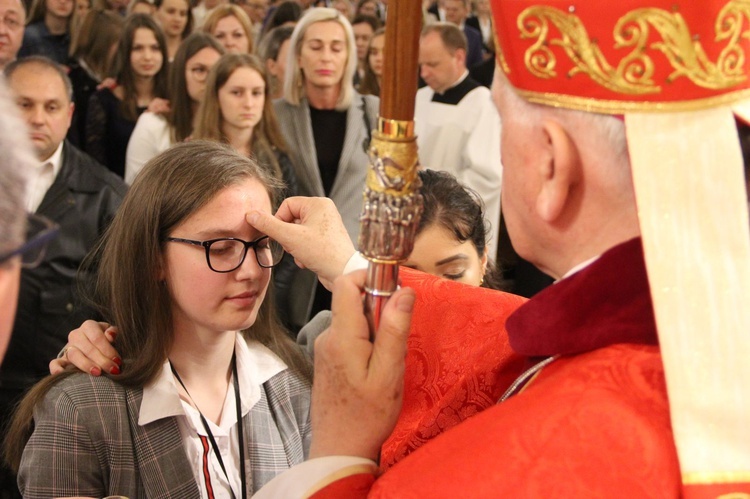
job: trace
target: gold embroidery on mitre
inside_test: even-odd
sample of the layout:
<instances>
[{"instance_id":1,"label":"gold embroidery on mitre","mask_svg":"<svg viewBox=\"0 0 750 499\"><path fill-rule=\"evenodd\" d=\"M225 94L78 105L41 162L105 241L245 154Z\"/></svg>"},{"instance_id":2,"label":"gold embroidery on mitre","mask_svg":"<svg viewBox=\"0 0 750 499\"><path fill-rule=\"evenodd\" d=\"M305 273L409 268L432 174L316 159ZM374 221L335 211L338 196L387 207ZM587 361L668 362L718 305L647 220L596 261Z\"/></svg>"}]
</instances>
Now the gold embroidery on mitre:
<instances>
[{"instance_id":1,"label":"gold embroidery on mitre","mask_svg":"<svg viewBox=\"0 0 750 499\"><path fill-rule=\"evenodd\" d=\"M750 499L750 494L746 493L738 492L731 492L733 493L724 494L717 497L717 499Z\"/></svg>"},{"instance_id":2,"label":"gold embroidery on mitre","mask_svg":"<svg viewBox=\"0 0 750 499\"><path fill-rule=\"evenodd\" d=\"M739 44L741 37L750 38L750 31L744 29L745 19L750 19L750 0L730 0L720 12L715 24L716 42L728 40L716 64L709 60L698 37L692 35L684 19L679 13L656 8L636 9L621 17L615 25L613 33L615 49L632 47L631 51L614 66L609 63L600 49L598 40L590 38L581 20L576 15L548 6L535 6L525 9L518 17L517 24L522 39L537 39L525 52L524 61L527 69L535 76L545 79L556 78L557 57L550 47L560 46L574 65L566 76L572 77L580 73L586 74L598 84L614 92L636 95L659 93L663 88L653 80L655 65L652 55L656 51L662 53L674 70L666 79L666 84L685 76L698 86L716 90L732 88L747 80L743 70L746 55ZM555 38L550 35L551 24L559 31L561 37ZM653 30L659 35L659 41L648 42Z\"/></svg>"}]
</instances>

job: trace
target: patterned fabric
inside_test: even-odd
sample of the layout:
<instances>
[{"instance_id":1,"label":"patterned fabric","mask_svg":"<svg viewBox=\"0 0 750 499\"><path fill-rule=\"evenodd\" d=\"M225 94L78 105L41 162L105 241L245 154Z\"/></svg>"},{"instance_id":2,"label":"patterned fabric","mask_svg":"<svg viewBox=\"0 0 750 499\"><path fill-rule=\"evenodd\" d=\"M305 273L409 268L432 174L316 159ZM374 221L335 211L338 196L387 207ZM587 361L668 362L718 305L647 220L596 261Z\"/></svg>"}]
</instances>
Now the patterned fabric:
<instances>
[{"instance_id":1,"label":"patterned fabric","mask_svg":"<svg viewBox=\"0 0 750 499\"><path fill-rule=\"evenodd\" d=\"M367 493L373 477L369 474L354 475L314 495L315 499L348 498L481 498L680 498L681 480L670 425L663 370L657 346L616 345L578 356L563 358L548 365L524 392L472 418L424 446L380 477Z\"/></svg>"},{"instance_id":2,"label":"patterned fabric","mask_svg":"<svg viewBox=\"0 0 750 499\"><path fill-rule=\"evenodd\" d=\"M172 418L161 419L144 426L138 426L138 415L143 390L125 388L108 378L74 374L57 383L37 407L34 414L35 429L24 451L19 473L19 487L25 498L44 498L66 496L100 497L116 494L132 498L200 498L200 493L185 453L176 420ZM308 382L286 369L263 384L261 399L243 420L247 436L246 465L251 475L248 485L248 496L279 473L306 459L310 441L310 424L309 419L310 387Z\"/></svg>"},{"instance_id":3,"label":"patterned fabric","mask_svg":"<svg viewBox=\"0 0 750 499\"><path fill-rule=\"evenodd\" d=\"M509 345L505 327L506 318L525 302L524 298L484 288L472 287L406 268L400 268L401 285L415 288L417 294L407 350L403 406L395 429L383 446L381 453L381 469L385 470L439 434L495 404L505 390L522 371L524 359L514 354Z\"/></svg>"},{"instance_id":4,"label":"patterned fabric","mask_svg":"<svg viewBox=\"0 0 750 499\"><path fill-rule=\"evenodd\" d=\"M606 252L590 266L544 290L518 309L506 322L512 345L528 355L565 353L547 366L517 395L461 423L397 463L375 482L367 497L421 498L426 497L624 497L680 497L681 479L671 426L663 366L655 337L655 326L640 240L635 238ZM363 498L371 475L354 475L312 496L318 499L336 497ZM478 358L449 360L453 362L480 362Z\"/></svg>"}]
</instances>

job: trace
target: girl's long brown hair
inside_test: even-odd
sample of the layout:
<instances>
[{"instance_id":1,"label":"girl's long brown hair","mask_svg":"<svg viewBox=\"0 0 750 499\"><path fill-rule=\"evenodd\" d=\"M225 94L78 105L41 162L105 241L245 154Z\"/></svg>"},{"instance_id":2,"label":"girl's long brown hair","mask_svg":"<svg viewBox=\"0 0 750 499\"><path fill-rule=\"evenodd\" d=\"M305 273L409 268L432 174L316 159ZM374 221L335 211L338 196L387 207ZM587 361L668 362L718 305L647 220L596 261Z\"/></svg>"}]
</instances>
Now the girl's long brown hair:
<instances>
[{"instance_id":1,"label":"girl's long brown hair","mask_svg":"<svg viewBox=\"0 0 750 499\"><path fill-rule=\"evenodd\" d=\"M133 14L126 19L121 39L113 63L113 72L118 85L121 85L124 91L124 98L121 103L121 109L124 118L134 122L138 119L137 102L136 76L132 68L130 60L136 30L142 27L153 32L159 46L162 57L162 66L154 77L153 97L167 98L168 56L165 36L161 28L152 17L146 14Z\"/></svg>"},{"instance_id":2,"label":"girl's long brown hair","mask_svg":"<svg viewBox=\"0 0 750 499\"><path fill-rule=\"evenodd\" d=\"M263 109L263 115L253 131L249 147L253 154L263 166L270 166L271 170L278 180L282 178L281 170L273 150L277 150L287 153L287 148L278 124L270 95L270 86L265 67L256 56L247 54L224 54L213 67L208 77L203 101L198 110L196 127L192 136L197 139L213 140L226 143L228 140L221 131L223 118L219 103L218 92L224 86L235 70L245 67L253 70L260 74L265 83L265 101Z\"/></svg>"},{"instance_id":3,"label":"girl's long brown hair","mask_svg":"<svg viewBox=\"0 0 750 499\"><path fill-rule=\"evenodd\" d=\"M186 67L189 60L196 54L205 48L211 48L221 55L225 53L224 47L210 34L201 32L196 32L187 37L180 45L170 66L169 88L170 92L170 113L166 116L170 126L171 138L174 143L181 142L192 135L194 114L192 100L188 93L186 78Z\"/></svg>"},{"instance_id":4,"label":"girl's long brown hair","mask_svg":"<svg viewBox=\"0 0 750 499\"><path fill-rule=\"evenodd\" d=\"M98 270L91 297L106 321L118 325L119 331L114 345L123 358L122 374L113 379L118 383L129 388L140 388L155 379L167 358L173 342L171 299L167 287L157 278L162 264L163 242L173 229L211 200L222 190L250 178L257 179L266 186L273 205L277 204L280 184L254 161L237 153L227 145L205 141L193 141L177 145L148 162L131 187L103 239L83 264L83 269L95 264ZM276 316L272 289L269 285L269 292L261 306L255 323L243 333L246 338L257 340L273 351L293 370L310 379L311 373L308 359L290 338ZM21 402L7 433L5 452L6 460L16 471L26 443L32 431L33 410L52 386L71 372L67 371L61 375L49 376L36 385Z\"/></svg>"}]
</instances>

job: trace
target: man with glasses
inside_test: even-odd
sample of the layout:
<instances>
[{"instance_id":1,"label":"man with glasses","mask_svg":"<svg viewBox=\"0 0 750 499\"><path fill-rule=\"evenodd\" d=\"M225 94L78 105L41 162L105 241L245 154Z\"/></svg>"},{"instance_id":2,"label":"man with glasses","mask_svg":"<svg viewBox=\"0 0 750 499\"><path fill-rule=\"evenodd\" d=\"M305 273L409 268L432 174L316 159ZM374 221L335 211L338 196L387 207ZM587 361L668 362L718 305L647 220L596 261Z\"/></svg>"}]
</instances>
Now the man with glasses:
<instances>
[{"instance_id":1,"label":"man with glasses","mask_svg":"<svg viewBox=\"0 0 750 499\"><path fill-rule=\"evenodd\" d=\"M30 57L10 63L5 69L6 80L24 121L36 158L23 172L28 178L28 190L24 199L26 211L33 214L34 224L43 234L51 229L38 217L46 217L59 226L59 235L49 246L36 269L22 269L17 313L6 360L0 370L0 424L7 420L9 411L26 390L47 373L48 362L65 343L68 331L84 319L92 316L93 310L83 306L77 292L78 286L90 279L90 273L79 274L79 267L114 215L126 192L124 181L67 142L65 138L70 126L73 109L71 83L61 67L47 58ZM0 479L0 491L15 488L15 479L3 475ZM38 252L27 251L25 256L30 257Z\"/></svg>"},{"instance_id":2,"label":"man with glasses","mask_svg":"<svg viewBox=\"0 0 750 499\"><path fill-rule=\"evenodd\" d=\"M26 18L24 6L21 0L0 0L0 69L2 69L9 63L15 60L22 43Z\"/></svg>"}]
</instances>

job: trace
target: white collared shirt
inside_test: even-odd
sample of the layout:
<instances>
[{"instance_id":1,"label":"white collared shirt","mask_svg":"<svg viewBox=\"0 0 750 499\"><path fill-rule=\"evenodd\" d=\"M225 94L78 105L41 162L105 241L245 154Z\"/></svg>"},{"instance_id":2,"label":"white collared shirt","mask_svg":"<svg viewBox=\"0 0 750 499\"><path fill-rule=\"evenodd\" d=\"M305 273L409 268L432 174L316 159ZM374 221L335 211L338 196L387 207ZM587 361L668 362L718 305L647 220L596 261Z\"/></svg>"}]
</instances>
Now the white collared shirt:
<instances>
[{"instance_id":1,"label":"white collared shirt","mask_svg":"<svg viewBox=\"0 0 750 499\"><path fill-rule=\"evenodd\" d=\"M180 397L176 380L167 361L156 379L144 388L138 423L142 426L165 417L176 417L186 452L202 496L207 499L206 480L203 474L203 462L205 454L214 498L231 498L230 481L232 490L239 492L241 487L235 395L231 381L225 397L220 425L206 420L217 444L229 477L229 483L219 464L197 410L187 400ZM266 347L255 341L247 342L241 334L236 334L235 349L241 401L241 413L244 418L261 398L261 385L287 368L286 364ZM204 453L204 440L207 444L208 452Z\"/></svg>"},{"instance_id":2,"label":"white collared shirt","mask_svg":"<svg viewBox=\"0 0 750 499\"><path fill-rule=\"evenodd\" d=\"M62 164L62 150L64 142L61 142L56 150L47 160L37 164L29 173L26 201L26 209L31 213L36 212L40 206L47 192L53 183L61 168Z\"/></svg>"}]
</instances>

